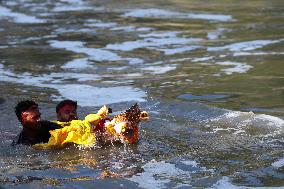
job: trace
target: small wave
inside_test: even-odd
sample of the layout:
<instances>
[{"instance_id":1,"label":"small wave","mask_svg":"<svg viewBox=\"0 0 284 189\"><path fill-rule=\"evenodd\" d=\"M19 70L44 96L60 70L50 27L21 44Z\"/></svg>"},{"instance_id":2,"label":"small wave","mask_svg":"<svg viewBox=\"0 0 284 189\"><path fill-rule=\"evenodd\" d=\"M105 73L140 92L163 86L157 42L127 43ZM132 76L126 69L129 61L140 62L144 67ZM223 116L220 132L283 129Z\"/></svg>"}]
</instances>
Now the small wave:
<instances>
[{"instance_id":1,"label":"small wave","mask_svg":"<svg viewBox=\"0 0 284 189\"><path fill-rule=\"evenodd\" d=\"M178 96L177 98L181 99L192 100L210 100L208 101L213 100L222 99L230 97L230 95L224 94L211 94L199 95L195 95L188 93L187 94L183 94Z\"/></svg>"},{"instance_id":2,"label":"small wave","mask_svg":"<svg viewBox=\"0 0 284 189\"><path fill-rule=\"evenodd\" d=\"M54 12L60 12L75 11L92 10L104 10L104 8L102 7L92 7L87 5L84 1L78 0L61 0L61 2L60 3L56 3L56 6L51 10Z\"/></svg>"},{"instance_id":3,"label":"small wave","mask_svg":"<svg viewBox=\"0 0 284 189\"><path fill-rule=\"evenodd\" d=\"M103 29L106 29L113 28L117 26L117 23L113 22L103 22L99 21L91 22L90 21L87 23L83 25L90 27L95 27Z\"/></svg>"},{"instance_id":4,"label":"small wave","mask_svg":"<svg viewBox=\"0 0 284 189\"><path fill-rule=\"evenodd\" d=\"M153 74L158 74L156 75L163 74L164 74L170 71L175 70L177 66L175 65L165 65L163 66L148 66L141 69L142 70L146 71L150 71Z\"/></svg>"},{"instance_id":5,"label":"small wave","mask_svg":"<svg viewBox=\"0 0 284 189\"><path fill-rule=\"evenodd\" d=\"M139 36L141 37L145 37L144 39L133 41L128 41L121 43L112 44L108 44L105 49L113 50L128 51L132 51L139 48L147 48L151 50L155 49L155 50L167 52L172 55L172 54L179 53L182 51L186 51L193 50L192 48L197 48L195 47L190 46L192 47L185 46L185 47L182 45L186 45L201 41L203 39L197 38L192 38L178 37L176 32L164 32L159 35L157 33L153 33L151 34L156 36L154 37L153 38L150 34L144 35ZM174 48L167 48L170 50L168 50L164 47L168 47L169 46L174 46ZM146 36L150 36L151 37L146 37ZM174 50L177 49L179 50Z\"/></svg>"},{"instance_id":6,"label":"small wave","mask_svg":"<svg viewBox=\"0 0 284 189\"><path fill-rule=\"evenodd\" d=\"M35 76L29 73L25 73L21 75L16 74L9 70L4 70L3 64L0 64L0 80L3 81L22 84L27 85L48 88L55 89L59 92L60 96L53 95L53 99L56 101L62 99L62 97L76 100L80 106L100 106L105 104L123 102L132 101L136 101L141 102L145 101L146 93L138 88L134 88L130 86L108 87L96 87L88 85L74 84L69 84L63 80L76 79L82 81L95 80L99 79L96 75L90 74L68 73L57 73L47 74Z\"/></svg>"},{"instance_id":7,"label":"small wave","mask_svg":"<svg viewBox=\"0 0 284 189\"><path fill-rule=\"evenodd\" d=\"M23 23L31 24L46 23L46 20L42 19L39 19L33 16L31 16L21 13L17 13L13 12L9 9L5 7L0 6L0 18L12 18L15 23Z\"/></svg>"},{"instance_id":8,"label":"small wave","mask_svg":"<svg viewBox=\"0 0 284 189\"><path fill-rule=\"evenodd\" d=\"M255 135L268 136L282 133L283 132L284 124L284 120L280 119L280 118L268 115L262 114L255 114L252 112L229 111L218 117L214 118L209 121L210 122L214 125L213 128L214 131L225 130L234 130L235 132L234 134L244 133L249 134Z\"/></svg>"},{"instance_id":9,"label":"small wave","mask_svg":"<svg viewBox=\"0 0 284 189\"><path fill-rule=\"evenodd\" d=\"M148 32L153 30L153 28L147 27L140 27L129 25L120 25L119 23L113 22L105 22L101 20L93 19L88 19L84 25L85 26L89 27L93 27L103 29L108 29L112 31L121 31L119 30L126 32Z\"/></svg>"},{"instance_id":10,"label":"small wave","mask_svg":"<svg viewBox=\"0 0 284 189\"><path fill-rule=\"evenodd\" d=\"M138 183L138 186L142 188L152 188L156 189L167 188L181 188L186 187L184 188L192 187L192 177L196 178L197 177L202 180L203 179L207 179L208 175L212 175L216 172L212 169L208 169L199 165L200 164L193 160L187 159L173 158L170 162L162 161L157 161L154 159L148 162L143 166L143 172L134 175L128 179L133 182Z\"/></svg>"},{"instance_id":11,"label":"small wave","mask_svg":"<svg viewBox=\"0 0 284 189\"><path fill-rule=\"evenodd\" d=\"M273 167L278 168L283 167L284 165L284 158L280 159L276 161L273 163L272 164Z\"/></svg>"},{"instance_id":12,"label":"small wave","mask_svg":"<svg viewBox=\"0 0 284 189\"><path fill-rule=\"evenodd\" d=\"M255 187L239 186L233 185L230 180L229 177L224 177L215 184L211 187L209 188L212 189L283 189L283 187Z\"/></svg>"},{"instance_id":13,"label":"small wave","mask_svg":"<svg viewBox=\"0 0 284 189\"><path fill-rule=\"evenodd\" d=\"M196 19L212 21L217 21L222 22L233 21L232 16L228 15L212 14L192 13L183 13L166 10L160 9L151 8L153 9L136 9L129 11L122 16L124 17L128 17L147 18L170 18L189 19Z\"/></svg>"},{"instance_id":14,"label":"small wave","mask_svg":"<svg viewBox=\"0 0 284 189\"><path fill-rule=\"evenodd\" d=\"M73 33L85 33L92 34L96 32L94 29L86 28L71 28L69 29L61 27L62 28L58 28L53 31L53 34L58 35L58 34Z\"/></svg>"},{"instance_id":15,"label":"small wave","mask_svg":"<svg viewBox=\"0 0 284 189\"><path fill-rule=\"evenodd\" d=\"M205 57L195 58L191 61L194 62L200 62L212 60L214 57L212 56L209 56Z\"/></svg>"},{"instance_id":16,"label":"small wave","mask_svg":"<svg viewBox=\"0 0 284 189\"><path fill-rule=\"evenodd\" d=\"M267 55L284 55L284 52L237 52L232 55L234 56L252 56Z\"/></svg>"},{"instance_id":17,"label":"small wave","mask_svg":"<svg viewBox=\"0 0 284 189\"><path fill-rule=\"evenodd\" d=\"M228 29L222 28L218 28L217 30L210 32L208 32L207 37L209 40L215 40L219 38L219 36L220 36L225 32L231 31Z\"/></svg>"},{"instance_id":18,"label":"small wave","mask_svg":"<svg viewBox=\"0 0 284 189\"><path fill-rule=\"evenodd\" d=\"M187 186L188 187L190 186L190 182L191 174L189 171L184 171L176 167L175 164L165 162L165 161L158 162L154 160L152 160L143 166L144 172L138 174L133 176L127 180L129 180L138 183L139 187L144 188L149 188L156 189L165 188L167 184L169 184L170 183L172 179L177 178L184 180L183 182L183 186Z\"/></svg>"},{"instance_id":19,"label":"small wave","mask_svg":"<svg viewBox=\"0 0 284 189\"><path fill-rule=\"evenodd\" d=\"M50 40L49 42L50 46L51 46L55 48L65 49L76 53L81 53L87 55L89 59L96 61L102 62L103 61L118 61L125 60L131 64L139 64L143 62L143 60L138 58L123 58L118 55L117 54L107 50L102 49L98 49L85 47L85 43L80 41L64 41Z\"/></svg>"},{"instance_id":20,"label":"small wave","mask_svg":"<svg viewBox=\"0 0 284 189\"><path fill-rule=\"evenodd\" d=\"M198 49L205 48L202 46L182 46L184 47L169 49L159 49L165 53L165 55L172 55L186 52L191 51Z\"/></svg>"},{"instance_id":21,"label":"small wave","mask_svg":"<svg viewBox=\"0 0 284 189\"><path fill-rule=\"evenodd\" d=\"M225 68L221 70L225 73L225 74L230 75L234 73L245 73L251 69L253 67L244 63L234 62L225 61L227 62L218 62L215 64L226 66L235 66L232 68Z\"/></svg>"},{"instance_id":22,"label":"small wave","mask_svg":"<svg viewBox=\"0 0 284 189\"><path fill-rule=\"evenodd\" d=\"M217 51L229 49L227 50L237 52L245 51L249 51L261 48L267 45L269 45L281 42L282 40L256 40L252 41L248 41L236 43L231 44L221 47L210 47L206 49L209 51Z\"/></svg>"},{"instance_id":23,"label":"small wave","mask_svg":"<svg viewBox=\"0 0 284 189\"><path fill-rule=\"evenodd\" d=\"M66 63L62 66L61 67L61 68L66 69L74 69L78 70L79 69L83 69L92 68L92 64L91 66L88 60L88 58L81 58L79 59L75 59Z\"/></svg>"},{"instance_id":24,"label":"small wave","mask_svg":"<svg viewBox=\"0 0 284 189\"><path fill-rule=\"evenodd\" d=\"M67 84L69 85L57 85L55 86L51 85L47 85L49 86L57 89L62 97L69 99L72 99L77 101L80 106L99 106L107 104L115 103L132 101L143 102L145 101L146 93L141 90L137 88L134 88L130 86L110 87L95 87L87 85L71 84ZM62 100L59 96L58 100ZM54 96L56 101L56 97Z\"/></svg>"}]
</instances>

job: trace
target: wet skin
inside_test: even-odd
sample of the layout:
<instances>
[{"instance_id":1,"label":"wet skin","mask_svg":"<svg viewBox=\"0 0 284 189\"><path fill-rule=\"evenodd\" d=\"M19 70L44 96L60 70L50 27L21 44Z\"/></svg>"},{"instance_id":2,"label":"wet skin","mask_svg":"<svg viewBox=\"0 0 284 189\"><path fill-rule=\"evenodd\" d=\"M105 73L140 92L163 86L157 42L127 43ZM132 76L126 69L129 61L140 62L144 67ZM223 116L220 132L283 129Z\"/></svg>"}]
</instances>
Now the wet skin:
<instances>
[{"instance_id":1,"label":"wet skin","mask_svg":"<svg viewBox=\"0 0 284 189\"><path fill-rule=\"evenodd\" d=\"M22 111L21 118L21 122L24 128L24 129L35 130L39 129L40 128L41 114L37 106L33 106L27 110L23 112Z\"/></svg>"},{"instance_id":2,"label":"wet skin","mask_svg":"<svg viewBox=\"0 0 284 189\"><path fill-rule=\"evenodd\" d=\"M78 119L77 116L77 112L75 106L67 104L65 105L61 108L59 110L57 114L57 120L63 122L68 122L73 120L77 120Z\"/></svg>"}]
</instances>

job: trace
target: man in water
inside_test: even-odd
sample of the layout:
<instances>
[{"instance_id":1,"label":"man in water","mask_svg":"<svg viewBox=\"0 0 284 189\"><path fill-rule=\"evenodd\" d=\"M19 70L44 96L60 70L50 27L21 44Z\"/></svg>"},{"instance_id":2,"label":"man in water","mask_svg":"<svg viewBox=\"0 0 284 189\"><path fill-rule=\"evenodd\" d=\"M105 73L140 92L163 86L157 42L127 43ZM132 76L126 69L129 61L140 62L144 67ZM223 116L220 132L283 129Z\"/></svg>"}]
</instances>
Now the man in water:
<instances>
[{"instance_id":1,"label":"man in water","mask_svg":"<svg viewBox=\"0 0 284 189\"><path fill-rule=\"evenodd\" d=\"M63 100L56 106L57 120L59 122L69 122L73 120L77 120L77 103L76 101L68 100Z\"/></svg>"},{"instance_id":2,"label":"man in water","mask_svg":"<svg viewBox=\"0 0 284 189\"><path fill-rule=\"evenodd\" d=\"M38 143L44 143L48 142L49 139L51 135L50 135L49 131L52 130L61 128L60 126L55 123L50 122L41 120L41 113L40 113L38 108L38 104L31 100L25 100L18 103L15 108L15 112L17 117L21 124L22 124L23 128L21 132L17 137L17 139L13 141L13 145L17 144L32 145Z\"/></svg>"}]
</instances>

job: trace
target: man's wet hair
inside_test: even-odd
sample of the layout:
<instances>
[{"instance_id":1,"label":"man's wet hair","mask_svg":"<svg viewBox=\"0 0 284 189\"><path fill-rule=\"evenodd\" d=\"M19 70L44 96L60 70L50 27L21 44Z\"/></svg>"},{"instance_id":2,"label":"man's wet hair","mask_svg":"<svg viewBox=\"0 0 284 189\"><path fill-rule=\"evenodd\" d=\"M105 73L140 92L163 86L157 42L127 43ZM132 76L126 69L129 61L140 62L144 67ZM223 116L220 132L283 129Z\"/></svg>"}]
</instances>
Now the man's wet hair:
<instances>
[{"instance_id":1,"label":"man's wet hair","mask_svg":"<svg viewBox=\"0 0 284 189\"><path fill-rule=\"evenodd\" d=\"M22 100L24 101L20 101L15 107L15 112L17 117L20 122L21 120L21 116L22 112L26 111L27 110L33 106L34 106L38 107L38 104L32 100Z\"/></svg>"},{"instance_id":2,"label":"man's wet hair","mask_svg":"<svg viewBox=\"0 0 284 189\"><path fill-rule=\"evenodd\" d=\"M76 110L77 108L77 102L72 100L65 100L61 101L61 102L57 104L56 109L56 113L58 113L61 108L66 105L71 105L75 107Z\"/></svg>"}]
</instances>

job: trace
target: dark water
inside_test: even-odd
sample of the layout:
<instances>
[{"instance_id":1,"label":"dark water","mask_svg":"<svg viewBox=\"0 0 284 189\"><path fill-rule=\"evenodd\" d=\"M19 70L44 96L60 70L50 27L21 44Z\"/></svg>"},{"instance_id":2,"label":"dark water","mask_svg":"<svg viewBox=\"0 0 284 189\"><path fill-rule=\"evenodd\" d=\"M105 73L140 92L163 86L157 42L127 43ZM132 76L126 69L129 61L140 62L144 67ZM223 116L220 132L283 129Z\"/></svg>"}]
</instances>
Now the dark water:
<instances>
[{"instance_id":1,"label":"dark water","mask_svg":"<svg viewBox=\"0 0 284 189\"><path fill-rule=\"evenodd\" d=\"M177 188L227 188L284 187L284 149L283 145L284 121L284 60L284 1L279 0L267 1L263 0L243 2L230 0L210 1L125 1L25 0L9 1L1 0L0 5L0 80L1 94L0 98L1 130L0 186L4 188ZM50 120L55 119L55 106L59 100L69 98L78 101L80 117L97 110L106 103L117 113L127 108L135 102L139 102L142 108L150 113L151 120L141 124L139 144L131 146L106 146L93 149L80 149L74 146L59 150L37 150L24 146L11 147L9 145L21 128L12 109L18 101L29 97L39 103L43 117Z\"/></svg>"}]
</instances>

